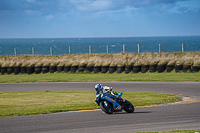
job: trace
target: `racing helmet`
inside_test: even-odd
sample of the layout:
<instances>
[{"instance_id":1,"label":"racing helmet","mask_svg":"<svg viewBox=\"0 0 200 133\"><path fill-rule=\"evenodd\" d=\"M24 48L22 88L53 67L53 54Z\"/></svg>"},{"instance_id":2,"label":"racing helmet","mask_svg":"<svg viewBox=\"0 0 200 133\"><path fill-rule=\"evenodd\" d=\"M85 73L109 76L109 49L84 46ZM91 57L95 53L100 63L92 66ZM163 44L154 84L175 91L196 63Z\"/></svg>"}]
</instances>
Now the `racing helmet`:
<instances>
[{"instance_id":1,"label":"racing helmet","mask_svg":"<svg viewBox=\"0 0 200 133\"><path fill-rule=\"evenodd\" d=\"M106 93L112 91L112 87L104 86L103 89L103 93Z\"/></svg>"},{"instance_id":2,"label":"racing helmet","mask_svg":"<svg viewBox=\"0 0 200 133\"><path fill-rule=\"evenodd\" d=\"M95 90L98 91L100 91L102 89L102 85L100 84L96 84L95 86Z\"/></svg>"}]
</instances>

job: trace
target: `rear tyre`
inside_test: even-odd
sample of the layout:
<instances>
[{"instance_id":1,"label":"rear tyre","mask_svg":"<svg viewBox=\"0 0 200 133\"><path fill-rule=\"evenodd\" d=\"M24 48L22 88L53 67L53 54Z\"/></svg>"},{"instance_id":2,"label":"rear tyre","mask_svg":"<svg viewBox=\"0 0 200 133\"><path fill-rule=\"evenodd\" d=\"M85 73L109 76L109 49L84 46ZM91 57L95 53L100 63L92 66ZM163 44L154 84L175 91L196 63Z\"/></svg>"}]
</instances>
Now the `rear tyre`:
<instances>
[{"instance_id":1,"label":"rear tyre","mask_svg":"<svg viewBox=\"0 0 200 133\"><path fill-rule=\"evenodd\" d=\"M133 113L134 111L134 106L128 101L126 99L123 105L123 109L128 113Z\"/></svg>"},{"instance_id":2,"label":"rear tyre","mask_svg":"<svg viewBox=\"0 0 200 133\"><path fill-rule=\"evenodd\" d=\"M108 114L112 114L114 110L113 109L112 104L106 101L101 101L99 106L101 107L99 108L103 109L101 110Z\"/></svg>"}]
</instances>

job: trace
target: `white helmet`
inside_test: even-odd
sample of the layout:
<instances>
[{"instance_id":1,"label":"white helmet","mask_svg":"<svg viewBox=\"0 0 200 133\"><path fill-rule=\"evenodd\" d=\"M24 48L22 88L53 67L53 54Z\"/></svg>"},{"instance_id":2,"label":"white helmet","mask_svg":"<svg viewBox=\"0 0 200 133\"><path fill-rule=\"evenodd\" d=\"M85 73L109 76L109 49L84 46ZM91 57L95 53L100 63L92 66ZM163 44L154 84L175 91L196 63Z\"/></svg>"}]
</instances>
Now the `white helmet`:
<instances>
[{"instance_id":1,"label":"white helmet","mask_svg":"<svg viewBox=\"0 0 200 133\"><path fill-rule=\"evenodd\" d=\"M103 93L108 93L106 92L112 91L112 87L104 86L103 89Z\"/></svg>"}]
</instances>

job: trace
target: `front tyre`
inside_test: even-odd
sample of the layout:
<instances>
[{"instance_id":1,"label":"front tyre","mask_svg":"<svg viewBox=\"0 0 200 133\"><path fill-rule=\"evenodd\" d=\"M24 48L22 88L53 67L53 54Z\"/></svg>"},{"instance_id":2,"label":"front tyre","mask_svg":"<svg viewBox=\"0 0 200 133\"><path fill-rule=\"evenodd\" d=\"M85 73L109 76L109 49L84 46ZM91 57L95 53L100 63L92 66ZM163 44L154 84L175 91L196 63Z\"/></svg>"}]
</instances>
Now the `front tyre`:
<instances>
[{"instance_id":1,"label":"front tyre","mask_svg":"<svg viewBox=\"0 0 200 133\"><path fill-rule=\"evenodd\" d=\"M125 100L125 102L123 104L123 109L128 113L133 113L134 111L134 107L129 101Z\"/></svg>"},{"instance_id":2,"label":"front tyre","mask_svg":"<svg viewBox=\"0 0 200 133\"><path fill-rule=\"evenodd\" d=\"M114 111L111 103L106 101L101 101L99 105L102 110L103 111L108 114L112 114L113 112Z\"/></svg>"}]
</instances>

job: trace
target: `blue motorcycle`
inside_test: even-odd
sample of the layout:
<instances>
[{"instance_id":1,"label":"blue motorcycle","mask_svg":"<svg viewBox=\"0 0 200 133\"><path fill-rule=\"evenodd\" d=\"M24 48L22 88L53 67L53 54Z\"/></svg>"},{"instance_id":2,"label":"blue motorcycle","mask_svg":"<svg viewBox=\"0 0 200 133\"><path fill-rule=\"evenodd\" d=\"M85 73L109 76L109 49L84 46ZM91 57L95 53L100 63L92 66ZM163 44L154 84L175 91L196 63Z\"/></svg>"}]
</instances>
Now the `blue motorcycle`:
<instances>
[{"instance_id":1,"label":"blue motorcycle","mask_svg":"<svg viewBox=\"0 0 200 133\"><path fill-rule=\"evenodd\" d=\"M112 114L114 112L118 112L123 110L127 112L128 113L133 113L134 111L134 106L128 101L121 98L122 94L123 94L122 92L118 94L118 97L111 95L111 93L110 92L106 93L100 92L100 93L96 95L95 103L102 109L102 111L108 114ZM117 104L118 106L116 109Z\"/></svg>"}]
</instances>

